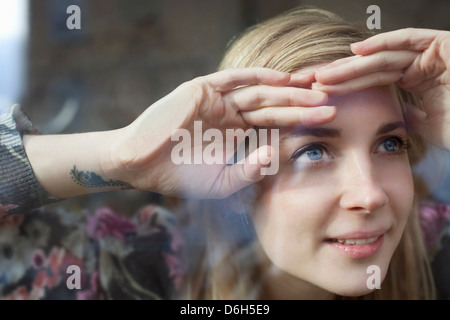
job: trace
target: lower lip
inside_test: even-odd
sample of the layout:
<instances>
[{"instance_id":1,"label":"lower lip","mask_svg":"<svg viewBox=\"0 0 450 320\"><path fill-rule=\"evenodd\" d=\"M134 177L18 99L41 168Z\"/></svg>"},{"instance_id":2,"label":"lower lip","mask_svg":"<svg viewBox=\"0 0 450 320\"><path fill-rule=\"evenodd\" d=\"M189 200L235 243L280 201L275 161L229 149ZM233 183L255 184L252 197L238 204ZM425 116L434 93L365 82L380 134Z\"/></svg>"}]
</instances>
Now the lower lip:
<instances>
[{"instance_id":1,"label":"lower lip","mask_svg":"<svg viewBox=\"0 0 450 320\"><path fill-rule=\"evenodd\" d=\"M345 245L338 242L326 242L330 245L338 250L345 255L351 258L358 259L362 259L370 257L377 253L382 246L383 240L384 235L381 235L375 242L367 244L359 245Z\"/></svg>"}]
</instances>

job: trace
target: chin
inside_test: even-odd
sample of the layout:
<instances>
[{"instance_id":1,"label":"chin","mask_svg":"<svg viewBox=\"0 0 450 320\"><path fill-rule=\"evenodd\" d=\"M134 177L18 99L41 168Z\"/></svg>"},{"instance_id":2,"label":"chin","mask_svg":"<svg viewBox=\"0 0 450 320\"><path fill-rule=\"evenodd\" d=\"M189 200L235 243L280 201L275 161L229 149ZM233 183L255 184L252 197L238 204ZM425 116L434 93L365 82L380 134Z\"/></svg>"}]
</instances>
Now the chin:
<instances>
[{"instance_id":1,"label":"chin","mask_svg":"<svg viewBox=\"0 0 450 320\"><path fill-rule=\"evenodd\" d=\"M339 296L345 297L356 298L364 296L373 292L377 290L378 289L370 289L366 286L360 286L360 285L352 287L347 285L348 286L346 286L342 288L337 288L329 289L330 291L331 292Z\"/></svg>"},{"instance_id":2,"label":"chin","mask_svg":"<svg viewBox=\"0 0 450 320\"><path fill-rule=\"evenodd\" d=\"M357 273L352 276L348 274L337 281L336 280L328 285L325 289L339 296L346 297L350 297L355 298L364 296L381 289L382 285L385 275L384 273L380 274L376 282L372 281L373 274L365 272Z\"/></svg>"}]
</instances>

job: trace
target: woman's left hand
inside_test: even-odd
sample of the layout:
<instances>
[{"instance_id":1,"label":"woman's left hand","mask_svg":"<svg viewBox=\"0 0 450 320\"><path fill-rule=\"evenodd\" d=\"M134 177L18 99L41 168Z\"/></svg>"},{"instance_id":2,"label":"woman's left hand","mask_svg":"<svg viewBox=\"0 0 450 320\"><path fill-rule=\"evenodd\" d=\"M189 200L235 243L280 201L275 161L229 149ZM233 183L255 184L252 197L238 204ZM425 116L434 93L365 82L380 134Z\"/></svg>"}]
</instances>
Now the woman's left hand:
<instances>
[{"instance_id":1,"label":"woman's left hand","mask_svg":"<svg viewBox=\"0 0 450 320\"><path fill-rule=\"evenodd\" d=\"M401 88L414 93L423 101L424 113L416 108L408 108L408 119L411 123L414 130L421 134L427 141L450 151L450 31L408 28L395 31L378 34L364 41L353 44L351 48L355 56L338 60L316 71L316 81L311 88L331 94L344 94L365 89L370 87L386 85L396 82Z\"/></svg>"}]
</instances>

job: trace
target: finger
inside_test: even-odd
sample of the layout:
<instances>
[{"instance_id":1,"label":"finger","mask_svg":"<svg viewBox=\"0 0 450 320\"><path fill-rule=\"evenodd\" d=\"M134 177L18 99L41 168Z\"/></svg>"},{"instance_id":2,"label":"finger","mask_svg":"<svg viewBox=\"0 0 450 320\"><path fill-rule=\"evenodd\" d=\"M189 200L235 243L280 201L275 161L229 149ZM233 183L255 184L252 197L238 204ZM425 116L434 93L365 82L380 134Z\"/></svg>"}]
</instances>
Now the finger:
<instances>
[{"instance_id":1,"label":"finger","mask_svg":"<svg viewBox=\"0 0 450 320\"><path fill-rule=\"evenodd\" d=\"M328 98L327 94L322 92L299 88L289 87L277 87L262 85L257 85L255 86L246 86L231 91L224 95L224 99L226 107L231 107L237 110L242 110L247 111L269 106L298 106L311 107L325 104Z\"/></svg>"},{"instance_id":2,"label":"finger","mask_svg":"<svg viewBox=\"0 0 450 320\"><path fill-rule=\"evenodd\" d=\"M292 73L290 81L285 85L287 86L291 86L304 88L308 88L310 87L312 83L316 81L315 76L315 71L317 70L309 70L311 71Z\"/></svg>"},{"instance_id":3,"label":"finger","mask_svg":"<svg viewBox=\"0 0 450 320\"><path fill-rule=\"evenodd\" d=\"M198 81L204 81L214 88L216 90L223 92L228 91L240 86L257 84L274 85L272 86L283 85L289 82L291 75L288 73L278 71L266 68L234 68L232 69L228 69L221 71L202 77L195 79Z\"/></svg>"},{"instance_id":4,"label":"finger","mask_svg":"<svg viewBox=\"0 0 450 320\"><path fill-rule=\"evenodd\" d=\"M362 90L373 87L387 85L397 82L401 78L402 70L394 70L396 71L377 72L370 74L364 75L358 78L351 79L338 84L332 85L327 85L320 83L314 83L312 86L313 89L322 91L330 95L345 94Z\"/></svg>"},{"instance_id":5,"label":"finger","mask_svg":"<svg viewBox=\"0 0 450 320\"><path fill-rule=\"evenodd\" d=\"M423 58L423 55L418 55L408 68L407 67L403 72L402 78L399 82L402 88L414 90L416 92L421 92L426 90L429 88L435 87L445 83L443 77L445 74L446 67L443 61L439 59L430 59L428 63L423 61L427 60Z\"/></svg>"},{"instance_id":6,"label":"finger","mask_svg":"<svg viewBox=\"0 0 450 320\"><path fill-rule=\"evenodd\" d=\"M320 69L316 73L316 78L319 83L330 85L335 84L364 76L382 71L402 70L408 67L414 60L417 56L417 53L409 51L384 51L368 56L361 56L336 66L330 66Z\"/></svg>"},{"instance_id":7,"label":"finger","mask_svg":"<svg viewBox=\"0 0 450 320\"><path fill-rule=\"evenodd\" d=\"M352 61L361 57L360 55L354 55L347 57L338 59L330 63L329 63L322 67L316 71L325 70L329 68L338 66Z\"/></svg>"},{"instance_id":8,"label":"finger","mask_svg":"<svg viewBox=\"0 0 450 320\"><path fill-rule=\"evenodd\" d=\"M298 107L269 107L247 112L242 112L241 115L245 122L250 125L259 126L293 126L301 124L306 125L317 125L326 123L332 121L336 115L336 108L333 106L321 106L319 107L306 108Z\"/></svg>"},{"instance_id":9,"label":"finger","mask_svg":"<svg viewBox=\"0 0 450 320\"><path fill-rule=\"evenodd\" d=\"M226 166L222 172L221 176L219 177L219 181L224 181L221 185L221 189L218 193L223 197L226 197L245 187L257 182L263 179L265 175L262 169L270 167L272 159L275 155L276 150L272 147L267 145L266 146L262 146L254 151L243 160L230 166Z\"/></svg>"},{"instance_id":10,"label":"finger","mask_svg":"<svg viewBox=\"0 0 450 320\"><path fill-rule=\"evenodd\" d=\"M407 28L379 34L357 43L352 44L351 48L354 53L360 55L368 55L385 50L403 50L422 51L429 47L438 34L440 34L442 31L426 29L412 28Z\"/></svg>"}]
</instances>

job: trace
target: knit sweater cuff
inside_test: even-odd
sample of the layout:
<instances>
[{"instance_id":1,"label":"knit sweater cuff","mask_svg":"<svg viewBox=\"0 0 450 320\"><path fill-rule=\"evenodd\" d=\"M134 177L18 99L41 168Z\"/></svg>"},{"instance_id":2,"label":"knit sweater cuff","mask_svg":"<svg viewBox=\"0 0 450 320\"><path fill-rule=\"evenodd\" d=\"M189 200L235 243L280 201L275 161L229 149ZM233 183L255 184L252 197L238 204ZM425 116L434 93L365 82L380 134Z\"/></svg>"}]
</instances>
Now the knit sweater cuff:
<instances>
[{"instance_id":1,"label":"knit sweater cuff","mask_svg":"<svg viewBox=\"0 0 450 320\"><path fill-rule=\"evenodd\" d=\"M23 144L22 138L24 134L39 134L19 105L15 105L10 108L8 112L0 115L0 217L7 214L16 213L25 213L33 209L38 208L44 205L58 200L50 195L39 183L34 174L26 154Z\"/></svg>"}]
</instances>

